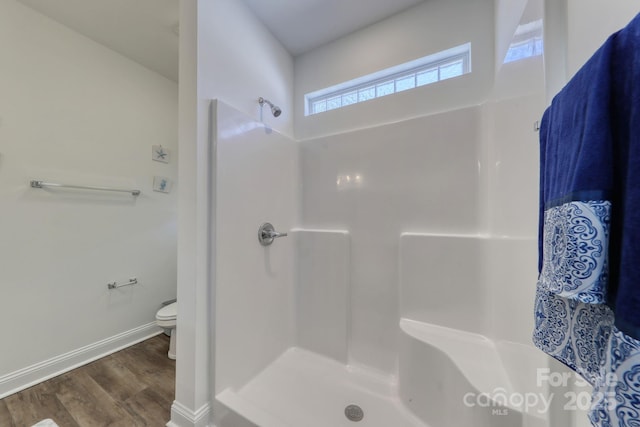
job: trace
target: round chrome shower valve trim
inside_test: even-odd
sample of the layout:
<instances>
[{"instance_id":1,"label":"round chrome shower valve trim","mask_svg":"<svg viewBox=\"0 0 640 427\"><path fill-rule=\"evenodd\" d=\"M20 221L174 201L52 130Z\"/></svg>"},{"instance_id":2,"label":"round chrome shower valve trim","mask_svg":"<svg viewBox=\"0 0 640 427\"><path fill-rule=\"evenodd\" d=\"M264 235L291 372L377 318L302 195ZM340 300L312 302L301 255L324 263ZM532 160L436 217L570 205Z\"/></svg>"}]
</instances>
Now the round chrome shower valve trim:
<instances>
[{"instance_id":1,"label":"round chrome shower valve trim","mask_svg":"<svg viewBox=\"0 0 640 427\"><path fill-rule=\"evenodd\" d=\"M282 233L276 232L274 226L270 223L267 222L262 224L259 228L258 233L258 240L262 246L268 246L272 244L275 238L286 237L288 233Z\"/></svg>"}]
</instances>

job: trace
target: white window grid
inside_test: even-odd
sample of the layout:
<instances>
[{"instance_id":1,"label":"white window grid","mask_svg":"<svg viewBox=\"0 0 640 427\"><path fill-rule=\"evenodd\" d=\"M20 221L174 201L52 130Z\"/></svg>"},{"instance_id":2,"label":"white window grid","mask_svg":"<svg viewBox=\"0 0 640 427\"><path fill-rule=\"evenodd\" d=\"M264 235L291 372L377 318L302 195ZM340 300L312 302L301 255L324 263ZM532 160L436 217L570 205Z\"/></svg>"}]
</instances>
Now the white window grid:
<instances>
[{"instance_id":1,"label":"white window grid","mask_svg":"<svg viewBox=\"0 0 640 427\"><path fill-rule=\"evenodd\" d=\"M542 19L519 25L516 30L511 44L505 56L503 63L513 62L528 58L542 55L544 50L543 31Z\"/></svg>"},{"instance_id":2,"label":"white window grid","mask_svg":"<svg viewBox=\"0 0 640 427\"><path fill-rule=\"evenodd\" d=\"M307 116L336 109L423 86L466 74L470 72L470 50L465 51L436 61L430 62L416 67L352 86L329 92L313 97L307 97Z\"/></svg>"},{"instance_id":3,"label":"white window grid","mask_svg":"<svg viewBox=\"0 0 640 427\"><path fill-rule=\"evenodd\" d=\"M511 44L505 57L504 63L514 62L522 59L543 55L543 37L531 37L530 39Z\"/></svg>"}]
</instances>

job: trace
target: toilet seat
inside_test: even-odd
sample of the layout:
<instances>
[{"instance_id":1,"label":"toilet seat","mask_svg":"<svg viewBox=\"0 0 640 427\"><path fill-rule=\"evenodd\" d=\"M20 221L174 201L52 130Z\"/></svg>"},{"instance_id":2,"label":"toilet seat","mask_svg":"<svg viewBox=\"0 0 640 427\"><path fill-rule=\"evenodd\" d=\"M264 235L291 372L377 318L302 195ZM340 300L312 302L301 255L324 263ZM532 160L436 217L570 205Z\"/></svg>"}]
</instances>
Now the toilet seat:
<instances>
[{"instance_id":1,"label":"toilet seat","mask_svg":"<svg viewBox=\"0 0 640 427\"><path fill-rule=\"evenodd\" d=\"M177 310L177 301L162 308L158 311L156 315L156 319L158 326L165 328L172 328L176 326Z\"/></svg>"}]
</instances>

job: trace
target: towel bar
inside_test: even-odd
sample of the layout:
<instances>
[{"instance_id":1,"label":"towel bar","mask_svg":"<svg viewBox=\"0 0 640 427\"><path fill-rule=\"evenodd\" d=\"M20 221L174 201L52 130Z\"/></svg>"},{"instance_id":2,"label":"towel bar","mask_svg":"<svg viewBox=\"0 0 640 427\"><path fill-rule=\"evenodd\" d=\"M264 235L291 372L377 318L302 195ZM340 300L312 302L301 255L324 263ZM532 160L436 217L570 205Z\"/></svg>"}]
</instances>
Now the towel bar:
<instances>
[{"instance_id":1,"label":"towel bar","mask_svg":"<svg viewBox=\"0 0 640 427\"><path fill-rule=\"evenodd\" d=\"M108 191L117 192L124 192L129 193L134 196L137 196L141 194L141 190L134 189L130 190L105 187L91 186L68 185L64 184L53 183L43 182L45 181L32 180L29 185L33 188L58 187L63 188L85 189L90 190Z\"/></svg>"}]
</instances>

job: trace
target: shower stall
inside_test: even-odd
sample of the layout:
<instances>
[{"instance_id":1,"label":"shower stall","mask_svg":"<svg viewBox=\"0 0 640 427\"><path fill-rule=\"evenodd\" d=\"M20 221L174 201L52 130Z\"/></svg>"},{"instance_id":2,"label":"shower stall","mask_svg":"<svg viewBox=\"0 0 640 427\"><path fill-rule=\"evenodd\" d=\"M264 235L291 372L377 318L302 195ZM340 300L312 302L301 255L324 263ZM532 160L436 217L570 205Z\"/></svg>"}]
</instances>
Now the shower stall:
<instances>
[{"instance_id":1,"label":"shower stall","mask_svg":"<svg viewBox=\"0 0 640 427\"><path fill-rule=\"evenodd\" d=\"M214 416L217 427L346 427L350 426L455 427L550 427L556 404L548 384L540 381L540 371L549 372L549 359L529 345L537 264L536 220L537 136L531 125L545 99L537 93L305 141L295 141L219 101L212 101L212 136L215 155L215 374ZM261 245L259 227L268 221L281 236ZM520 214L533 231L528 235L505 224Z\"/></svg>"},{"instance_id":2,"label":"shower stall","mask_svg":"<svg viewBox=\"0 0 640 427\"><path fill-rule=\"evenodd\" d=\"M235 98L211 91L207 147L211 147L211 229L213 325L211 411L215 427L531 427L574 426L580 412L568 410L573 384L558 384L554 379L565 372L531 344L537 265L538 189L538 134L534 129L547 103L542 56L496 65L495 57L504 58L519 21L526 28L542 28L540 2L527 2L536 13L519 10L511 28L503 28L491 1L460 1L429 2L340 41L299 56L279 73L254 76L236 82L243 95ZM473 71L447 81L305 117L304 95L419 56L471 42ZM381 64L365 64L349 53L377 51L384 53L366 58ZM265 86L253 89L250 107L248 86L258 80ZM449 38L445 41L427 36L440 30ZM496 52L496 39L506 38L503 52ZM256 40L253 55L265 55ZM397 49L391 41L403 41L406 50ZM280 123L293 121L291 132ZM456 21L456 32L446 27Z\"/></svg>"}]
</instances>

